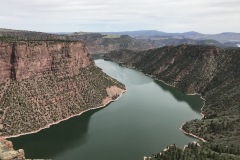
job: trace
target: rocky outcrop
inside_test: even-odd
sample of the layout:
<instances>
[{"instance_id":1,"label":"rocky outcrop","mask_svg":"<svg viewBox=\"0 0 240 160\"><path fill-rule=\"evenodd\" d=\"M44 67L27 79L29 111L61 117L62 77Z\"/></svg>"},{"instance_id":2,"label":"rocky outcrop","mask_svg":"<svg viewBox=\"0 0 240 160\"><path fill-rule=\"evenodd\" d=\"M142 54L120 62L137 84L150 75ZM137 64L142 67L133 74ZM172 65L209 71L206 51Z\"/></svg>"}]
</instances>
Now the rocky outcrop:
<instances>
[{"instance_id":1,"label":"rocky outcrop","mask_svg":"<svg viewBox=\"0 0 240 160\"><path fill-rule=\"evenodd\" d=\"M89 56L89 54L84 44L80 42L64 41L18 41L2 40L0 43L0 134L5 137L14 136L37 131L50 125L79 114L86 110L104 105L109 102L124 91L124 86L104 73L96 66ZM115 93L108 94L108 88L114 87L119 89L112 91ZM103 100L108 96L108 101Z\"/></svg>"},{"instance_id":2,"label":"rocky outcrop","mask_svg":"<svg viewBox=\"0 0 240 160\"><path fill-rule=\"evenodd\" d=\"M216 47L210 46L181 45L176 47L170 46L164 47L157 49L141 52L125 51L127 50L113 52L104 56L105 58L122 64L128 67L134 68L157 79L162 80L169 84L174 85L187 94L200 93L205 100L205 104L201 111L204 116L203 120L193 120L184 124L181 128L187 133L204 139L209 142L203 145L218 153L224 152L239 155L240 153L240 107L240 73L240 49L221 49Z\"/></svg>"},{"instance_id":3,"label":"rocky outcrop","mask_svg":"<svg viewBox=\"0 0 240 160\"><path fill-rule=\"evenodd\" d=\"M25 158L24 151L21 149L17 150L17 151L13 149L13 146L11 141L8 141L1 137L0 138L0 159L3 160L24 160Z\"/></svg>"}]
</instances>

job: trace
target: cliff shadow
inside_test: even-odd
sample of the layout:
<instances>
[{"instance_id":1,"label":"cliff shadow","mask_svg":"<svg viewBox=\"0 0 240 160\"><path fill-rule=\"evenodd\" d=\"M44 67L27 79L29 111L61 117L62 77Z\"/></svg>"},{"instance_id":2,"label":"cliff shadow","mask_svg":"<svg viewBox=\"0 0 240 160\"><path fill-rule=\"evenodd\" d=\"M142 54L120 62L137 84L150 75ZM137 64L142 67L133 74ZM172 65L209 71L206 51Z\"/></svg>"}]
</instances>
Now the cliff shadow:
<instances>
[{"instance_id":1,"label":"cliff shadow","mask_svg":"<svg viewBox=\"0 0 240 160\"><path fill-rule=\"evenodd\" d=\"M203 105L203 101L200 96L201 95L187 95L182 92L177 88L166 84L160 81L156 80L154 80L155 83L160 86L163 90L168 92L172 95L173 95L176 100L180 102L185 102L190 106L192 110L198 113L202 112L201 111L201 109Z\"/></svg>"},{"instance_id":2,"label":"cliff shadow","mask_svg":"<svg viewBox=\"0 0 240 160\"><path fill-rule=\"evenodd\" d=\"M14 138L10 138L9 140L13 142L15 150L16 149L24 149L26 158L35 159L33 158L42 159L46 159L53 158L57 155L64 152L64 151L69 150L84 144L88 138L87 132L88 130L90 120L92 115L102 109L101 107L100 109L96 109L88 111L79 116L74 117L55 125L53 125L49 128L42 130L39 132Z\"/></svg>"}]
</instances>

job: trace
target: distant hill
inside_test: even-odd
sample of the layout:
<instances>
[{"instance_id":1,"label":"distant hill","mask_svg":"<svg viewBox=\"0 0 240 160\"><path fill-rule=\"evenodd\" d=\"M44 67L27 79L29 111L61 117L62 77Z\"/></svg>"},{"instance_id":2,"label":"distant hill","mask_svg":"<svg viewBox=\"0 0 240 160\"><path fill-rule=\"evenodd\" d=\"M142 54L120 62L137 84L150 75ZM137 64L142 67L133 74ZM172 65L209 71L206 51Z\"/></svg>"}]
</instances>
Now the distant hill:
<instances>
[{"instance_id":1,"label":"distant hill","mask_svg":"<svg viewBox=\"0 0 240 160\"><path fill-rule=\"evenodd\" d=\"M178 45L183 44L202 45L215 46L223 48L234 47L238 47L236 42L232 42L220 43L219 41L211 39L199 39L187 38L179 33L167 33L148 30L150 31L116 32L100 32L102 33L76 32L70 37L76 39L86 42L88 48L91 53L107 53L114 50L124 49L135 50L144 50L162 47L165 46L174 46ZM202 36L202 34L195 32L186 32L185 35L191 37ZM149 36L140 36L145 34ZM165 36L159 36L163 34Z\"/></svg>"},{"instance_id":2,"label":"distant hill","mask_svg":"<svg viewBox=\"0 0 240 160\"><path fill-rule=\"evenodd\" d=\"M105 34L109 34L124 35L128 35L132 37L145 36L162 36L166 33L164 32L162 32L154 30L142 30L138 31L131 31L115 32L100 32L98 33Z\"/></svg>"},{"instance_id":3,"label":"distant hill","mask_svg":"<svg viewBox=\"0 0 240 160\"><path fill-rule=\"evenodd\" d=\"M173 33L167 33L153 30L139 31L115 32L104 32L100 33L86 32L66 32L50 33L38 32L22 30L16 30L0 28L0 38L3 38L19 40L60 40L79 41L83 41L86 45L91 54L97 54L108 53L115 50L126 49L130 50L139 51L145 50L167 46L174 46L182 44L205 45L211 46L215 46L223 48L232 47L237 47L240 45L240 41L234 41L232 40L237 39L237 34L233 33L224 33L217 35L205 35L197 32ZM227 38L226 37L232 41L221 42L214 39L219 39L222 41ZM215 38L218 36L220 38Z\"/></svg>"},{"instance_id":4,"label":"distant hill","mask_svg":"<svg viewBox=\"0 0 240 160\"><path fill-rule=\"evenodd\" d=\"M87 47L91 54L103 54L108 53L115 50L126 49L138 51L150 49L159 47L159 45L158 44L154 44L153 41L147 41L130 37L129 35L124 35L106 34L94 33L87 33L85 34L81 32L82 33L75 33L68 38L70 38L76 40L80 40L85 42L87 46Z\"/></svg>"},{"instance_id":5,"label":"distant hill","mask_svg":"<svg viewBox=\"0 0 240 160\"><path fill-rule=\"evenodd\" d=\"M235 42L231 42L221 43L218 41L210 39L203 40L199 40L187 38L181 38L183 39L177 38L173 38L169 37L165 38L160 38L156 37L149 40L153 41L150 43L154 43L156 47L157 46L161 47L166 46L176 46L182 44L187 44L198 45L202 45L215 46L223 48L234 47L238 47L236 43ZM145 37L144 39L146 39Z\"/></svg>"},{"instance_id":6,"label":"distant hill","mask_svg":"<svg viewBox=\"0 0 240 160\"><path fill-rule=\"evenodd\" d=\"M132 37L149 37L156 36L171 37L175 37L184 38L186 35L186 37L191 36L199 36L203 35L203 34L196 32L192 31L183 33L170 33L154 30L141 30L139 31L132 31L116 32L99 32L102 34L111 34L124 35L128 35Z\"/></svg>"},{"instance_id":7,"label":"distant hill","mask_svg":"<svg viewBox=\"0 0 240 160\"><path fill-rule=\"evenodd\" d=\"M60 32L53 34L54 33L35 32L31 31L21 30L1 29L0 27L0 39L29 40L35 41L50 40L57 40L57 41L61 40L66 41L64 40L73 41L78 41L85 42L86 45L91 54L95 54L106 53L110 52L114 50L124 49L128 49L137 51L141 50L145 50L159 47L158 44L153 44L151 41L147 42L145 40L137 39L133 38L128 35L112 35L110 34L106 35L98 33L82 32L76 32L72 33Z\"/></svg>"},{"instance_id":8,"label":"distant hill","mask_svg":"<svg viewBox=\"0 0 240 160\"><path fill-rule=\"evenodd\" d=\"M240 33L229 32L225 32L217 34L204 34L197 32L193 31L181 33L170 33L154 30L141 30L137 31L133 31L113 32L95 32L96 33L99 33L103 35L128 35L132 37L132 38L141 39L155 39L153 40L167 38L183 39L204 40L215 40L219 42L224 43L230 42L236 44L240 44ZM41 37L53 37L54 39L54 35L59 36L58 38L63 38L63 36L70 36L75 35L73 36L80 35L89 34L93 34L95 33L94 32L63 32L50 33L38 32L23 30L15 30L3 28L0 28L0 36L9 36L11 35L19 37L29 37L27 38L39 37L41 34Z\"/></svg>"},{"instance_id":9,"label":"distant hill","mask_svg":"<svg viewBox=\"0 0 240 160\"><path fill-rule=\"evenodd\" d=\"M134 31L116 32L100 32L103 34L107 34L128 35L132 37L138 38L139 37L149 38L151 39L153 37L162 37L181 38L187 38L199 40L204 40L209 39L216 40L222 43L234 41L236 42L240 42L240 33L228 32L226 32L218 34L204 34L193 31L181 33L170 33L153 30L142 30L140 31Z\"/></svg>"}]
</instances>

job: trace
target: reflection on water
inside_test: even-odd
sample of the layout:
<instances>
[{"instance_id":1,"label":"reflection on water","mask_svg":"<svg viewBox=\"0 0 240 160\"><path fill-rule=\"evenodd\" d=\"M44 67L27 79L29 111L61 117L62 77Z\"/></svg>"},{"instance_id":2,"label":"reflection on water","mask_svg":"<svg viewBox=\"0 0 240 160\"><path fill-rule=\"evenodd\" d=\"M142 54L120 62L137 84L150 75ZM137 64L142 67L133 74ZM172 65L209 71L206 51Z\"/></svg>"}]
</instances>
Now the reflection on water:
<instances>
[{"instance_id":1,"label":"reflection on water","mask_svg":"<svg viewBox=\"0 0 240 160\"><path fill-rule=\"evenodd\" d=\"M14 147L17 148L24 148L27 158L42 158L46 159L47 158L54 157L62 152L67 149L70 150L80 145L84 145L88 137L87 133L88 129L89 121L91 117L94 113L102 109L95 109L97 110L92 110L84 113L80 116L78 116L62 122L56 125L51 126L51 128L42 130L39 132L35 134L26 135L16 138L11 138L10 140L14 142Z\"/></svg>"},{"instance_id":2,"label":"reflection on water","mask_svg":"<svg viewBox=\"0 0 240 160\"><path fill-rule=\"evenodd\" d=\"M98 67L102 68L103 71L108 74L112 77L123 83L126 85L129 84L136 85L141 85L149 83L153 81L152 79L146 76L142 76L142 73L137 71L133 72L133 70L120 66L114 63L115 62L106 61L104 61L110 65L106 65L101 62L104 60L96 60L95 62ZM124 83L128 83L126 84Z\"/></svg>"},{"instance_id":3,"label":"reflection on water","mask_svg":"<svg viewBox=\"0 0 240 160\"><path fill-rule=\"evenodd\" d=\"M52 158L58 160L76 160L80 159L89 160L104 160L109 159L120 160L125 159L136 160L143 159L144 156L159 152L160 150L173 143L181 147L194 139L187 136L182 133L179 128L183 123L192 119L200 118L199 112L202 105L202 102L199 96L187 96L178 90L148 77L137 71L119 66L112 62L101 60L96 60L96 65L103 69L104 72L126 85L127 91L119 100L102 109L93 110L68 120L52 126L37 133L10 139L13 142L16 149L21 148L25 150L27 158Z\"/></svg>"},{"instance_id":4,"label":"reflection on water","mask_svg":"<svg viewBox=\"0 0 240 160\"><path fill-rule=\"evenodd\" d=\"M154 80L154 82L160 86L164 91L169 92L170 92L173 97L174 95L174 98L180 102L186 102L191 108L193 110L198 113L202 112L201 111L201 108L198 106L203 106L203 100L200 98L200 94L199 96L197 95L186 95L183 93L178 89L171 86L169 86L160 81Z\"/></svg>"}]
</instances>

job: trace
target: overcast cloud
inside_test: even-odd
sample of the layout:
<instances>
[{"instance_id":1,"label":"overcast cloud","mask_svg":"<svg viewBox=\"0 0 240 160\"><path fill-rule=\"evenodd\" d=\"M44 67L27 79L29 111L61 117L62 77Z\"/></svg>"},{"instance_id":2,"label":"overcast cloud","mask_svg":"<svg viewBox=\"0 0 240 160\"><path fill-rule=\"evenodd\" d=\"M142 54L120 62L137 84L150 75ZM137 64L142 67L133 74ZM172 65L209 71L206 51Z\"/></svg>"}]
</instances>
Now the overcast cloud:
<instances>
[{"instance_id":1,"label":"overcast cloud","mask_svg":"<svg viewBox=\"0 0 240 160\"><path fill-rule=\"evenodd\" d=\"M240 0L159 0L0 0L0 19L1 23L0 28L6 28L30 30L50 32L63 32L86 31L115 31L138 30L142 30L151 29L168 32L177 32L196 31L204 33L235 32L240 32Z\"/></svg>"}]
</instances>

